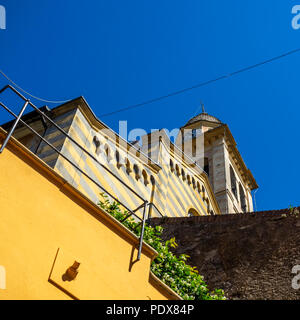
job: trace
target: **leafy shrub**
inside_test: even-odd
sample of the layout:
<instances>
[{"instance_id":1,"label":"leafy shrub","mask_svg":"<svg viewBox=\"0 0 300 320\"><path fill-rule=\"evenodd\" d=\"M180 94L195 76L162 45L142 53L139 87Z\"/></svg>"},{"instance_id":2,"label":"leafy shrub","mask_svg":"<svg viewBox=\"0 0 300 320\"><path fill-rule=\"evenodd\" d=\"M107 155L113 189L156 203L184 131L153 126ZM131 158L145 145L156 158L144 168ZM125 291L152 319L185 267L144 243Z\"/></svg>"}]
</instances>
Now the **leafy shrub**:
<instances>
[{"instance_id":1,"label":"leafy shrub","mask_svg":"<svg viewBox=\"0 0 300 320\"><path fill-rule=\"evenodd\" d=\"M192 267L186 263L186 262L189 257L188 255L182 254L178 257L170 251L170 248L176 248L177 246L175 238L163 242L161 236L164 229L160 226L153 227L146 225L144 231L144 241L152 247L158 252L158 255L152 263L151 268L152 272L161 280L185 300L225 300L224 291L220 289L217 289L212 292L208 290L207 285L204 281L202 276L198 274L196 267ZM101 194L104 201L100 201L98 205L115 218L123 223L128 229L132 231L139 237L141 233L141 224L137 222L131 217L122 222L128 215L128 211L122 211L118 202L110 202L105 194Z\"/></svg>"}]
</instances>

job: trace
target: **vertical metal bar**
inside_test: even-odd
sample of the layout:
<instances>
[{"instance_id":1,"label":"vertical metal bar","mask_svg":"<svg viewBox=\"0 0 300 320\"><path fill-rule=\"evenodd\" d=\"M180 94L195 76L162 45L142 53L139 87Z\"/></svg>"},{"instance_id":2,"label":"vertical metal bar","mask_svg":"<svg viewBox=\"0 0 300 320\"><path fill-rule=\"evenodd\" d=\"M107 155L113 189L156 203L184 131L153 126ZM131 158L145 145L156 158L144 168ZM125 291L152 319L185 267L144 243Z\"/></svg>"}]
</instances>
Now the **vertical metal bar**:
<instances>
[{"instance_id":1,"label":"vertical metal bar","mask_svg":"<svg viewBox=\"0 0 300 320\"><path fill-rule=\"evenodd\" d=\"M141 231L139 247L137 260L140 261L142 249L143 243L144 233L146 218L146 213L147 205L148 201L145 201L144 206L143 219L142 223L142 227Z\"/></svg>"},{"instance_id":2,"label":"vertical metal bar","mask_svg":"<svg viewBox=\"0 0 300 320\"><path fill-rule=\"evenodd\" d=\"M26 100L26 101L18 116L9 132L5 140L4 141L0 150L0 154L2 153L6 146L9 140L14 132L15 129L24 113L29 102L29 100Z\"/></svg>"},{"instance_id":3,"label":"vertical metal bar","mask_svg":"<svg viewBox=\"0 0 300 320\"><path fill-rule=\"evenodd\" d=\"M152 208L153 204L151 203L148 204L149 207L147 216L147 220L149 220L150 216L150 212Z\"/></svg>"}]
</instances>

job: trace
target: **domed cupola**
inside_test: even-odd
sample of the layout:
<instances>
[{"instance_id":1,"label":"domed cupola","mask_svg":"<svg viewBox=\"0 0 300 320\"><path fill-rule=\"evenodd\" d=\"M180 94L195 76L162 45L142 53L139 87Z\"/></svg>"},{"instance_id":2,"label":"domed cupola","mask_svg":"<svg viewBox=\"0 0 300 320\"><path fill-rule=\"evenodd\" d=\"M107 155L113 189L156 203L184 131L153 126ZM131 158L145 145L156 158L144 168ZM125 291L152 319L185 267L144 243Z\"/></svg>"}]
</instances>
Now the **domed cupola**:
<instances>
[{"instance_id":1,"label":"domed cupola","mask_svg":"<svg viewBox=\"0 0 300 320\"><path fill-rule=\"evenodd\" d=\"M205 121L221 124L223 123L220 120L213 116L208 114L209 113L203 112L202 113L196 116L189 120L186 126L193 124L199 121Z\"/></svg>"},{"instance_id":2,"label":"domed cupola","mask_svg":"<svg viewBox=\"0 0 300 320\"><path fill-rule=\"evenodd\" d=\"M205 112L204 106L202 103L202 113L201 113L189 120L185 126L182 128L203 128L205 132L206 131L210 129L215 128L222 125L223 123L217 118Z\"/></svg>"}]
</instances>

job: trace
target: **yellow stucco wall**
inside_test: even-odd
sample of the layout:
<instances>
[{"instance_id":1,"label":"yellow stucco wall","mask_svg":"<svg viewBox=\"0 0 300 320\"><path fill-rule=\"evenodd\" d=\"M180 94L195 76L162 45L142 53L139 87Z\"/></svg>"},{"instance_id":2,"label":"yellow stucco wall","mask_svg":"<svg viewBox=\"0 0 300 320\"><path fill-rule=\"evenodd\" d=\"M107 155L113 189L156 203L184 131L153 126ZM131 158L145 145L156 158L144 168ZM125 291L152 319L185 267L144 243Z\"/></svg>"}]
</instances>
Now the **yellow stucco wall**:
<instances>
[{"instance_id":1,"label":"yellow stucco wall","mask_svg":"<svg viewBox=\"0 0 300 320\"><path fill-rule=\"evenodd\" d=\"M132 264L132 260L136 260L138 239L128 231L74 189L48 167L13 140L0 156L0 265L4 267L6 272L6 290L0 289L0 300L7 299L69 299L73 298L84 299L171 299L177 297L171 296L172 292L163 287L150 275L150 264L155 252L151 248L145 245L143 249L141 260ZM77 278L70 282L62 280L63 272L76 261L80 262L79 272ZM2 139L0 134L0 144Z\"/></svg>"}]
</instances>

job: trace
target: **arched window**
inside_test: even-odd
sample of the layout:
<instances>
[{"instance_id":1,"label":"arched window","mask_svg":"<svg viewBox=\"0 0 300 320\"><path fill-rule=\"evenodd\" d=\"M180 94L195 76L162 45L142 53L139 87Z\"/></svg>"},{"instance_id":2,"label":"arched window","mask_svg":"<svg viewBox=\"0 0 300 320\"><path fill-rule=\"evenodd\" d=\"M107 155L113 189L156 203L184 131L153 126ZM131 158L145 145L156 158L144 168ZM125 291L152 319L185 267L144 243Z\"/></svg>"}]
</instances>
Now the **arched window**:
<instances>
[{"instance_id":1,"label":"arched window","mask_svg":"<svg viewBox=\"0 0 300 320\"><path fill-rule=\"evenodd\" d=\"M204 170L207 174L209 177L209 163L208 158L204 158Z\"/></svg>"},{"instance_id":2,"label":"arched window","mask_svg":"<svg viewBox=\"0 0 300 320\"><path fill-rule=\"evenodd\" d=\"M134 164L133 168L135 175L136 179L138 180L140 177L140 172L139 168L137 164Z\"/></svg>"},{"instance_id":3,"label":"arched window","mask_svg":"<svg viewBox=\"0 0 300 320\"><path fill-rule=\"evenodd\" d=\"M147 186L149 183L147 172L144 170L143 169L142 174L144 181L145 186Z\"/></svg>"},{"instance_id":4,"label":"arched window","mask_svg":"<svg viewBox=\"0 0 300 320\"><path fill-rule=\"evenodd\" d=\"M196 129L192 129L192 137L193 139L197 137L197 130Z\"/></svg>"},{"instance_id":5,"label":"arched window","mask_svg":"<svg viewBox=\"0 0 300 320\"><path fill-rule=\"evenodd\" d=\"M235 197L237 198L237 192L236 177L233 169L231 165L230 167L230 176L231 186L231 190Z\"/></svg>"},{"instance_id":6,"label":"arched window","mask_svg":"<svg viewBox=\"0 0 300 320\"><path fill-rule=\"evenodd\" d=\"M95 145L96 149L95 151L97 155L99 155L101 151L100 149L101 143L97 136L94 136L93 141L93 142Z\"/></svg>"},{"instance_id":7,"label":"arched window","mask_svg":"<svg viewBox=\"0 0 300 320\"><path fill-rule=\"evenodd\" d=\"M115 154L116 160L117 169L118 167L119 169L122 165L121 161L121 157L119 151L117 150Z\"/></svg>"},{"instance_id":8,"label":"arched window","mask_svg":"<svg viewBox=\"0 0 300 320\"><path fill-rule=\"evenodd\" d=\"M180 176L181 172L180 174L180 170L178 165L177 163L175 167L177 176Z\"/></svg>"},{"instance_id":9,"label":"arched window","mask_svg":"<svg viewBox=\"0 0 300 320\"><path fill-rule=\"evenodd\" d=\"M190 175L187 175L187 181L190 186L191 183L191 179Z\"/></svg>"},{"instance_id":10,"label":"arched window","mask_svg":"<svg viewBox=\"0 0 300 320\"><path fill-rule=\"evenodd\" d=\"M151 174L150 180L152 185L154 186L155 184L155 179Z\"/></svg>"},{"instance_id":11,"label":"arched window","mask_svg":"<svg viewBox=\"0 0 300 320\"><path fill-rule=\"evenodd\" d=\"M127 157L125 161L126 171L128 175L132 172L131 165L131 164L128 158Z\"/></svg>"},{"instance_id":12,"label":"arched window","mask_svg":"<svg viewBox=\"0 0 300 320\"><path fill-rule=\"evenodd\" d=\"M111 155L111 151L109 146L107 145L109 144L105 144L104 149L107 159L108 162L110 162L112 158Z\"/></svg>"},{"instance_id":13,"label":"arched window","mask_svg":"<svg viewBox=\"0 0 300 320\"><path fill-rule=\"evenodd\" d=\"M200 194L201 190L200 184L201 183L197 182L197 189Z\"/></svg>"},{"instance_id":14,"label":"arched window","mask_svg":"<svg viewBox=\"0 0 300 320\"><path fill-rule=\"evenodd\" d=\"M183 168L181 171L182 179L185 180L186 180L185 170L184 172Z\"/></svg>"},{"instance_id":15,"label":"arched window","mask_svg":"<svg viewBox=\"0 0 300 320\"><path fill-rule=\"evenodd\" d=\"M242 183L239 183L239 187L240 199L240 204L243 212L246 212L247 208L246 201L245 193L243 188L241 184Z\"/></svg>"},{"instance_id":16,"label":"arched window","mask_svg":"<svg viewBox=\"0 0 300 320\"><path fill-rule=\"evenodd\" d=\"M197 212L198 211L193 208L192 208L190 209L189 209L188 213L188 217L200 216L201 215Z\"/></svg>"},{"instance_id":17,"label":"arched window","mask_svg":"<svg viewBox=\"0 0 300 320\"><path fill-rule=\"evenodd\" d=\"M170 161L170 166L171 172L174 172L174 164L171 158Z\"/></svg>"},{"instance_id":18,"label":"arched window","mask_svg":"<svg viewBox=\"0 0 300 320\"><path fill-rule=\"evenodd\" d=\"M193 188L196 188L196 185L194 177L193 176L192 181Z\"/></svg>"}]
</instances>

